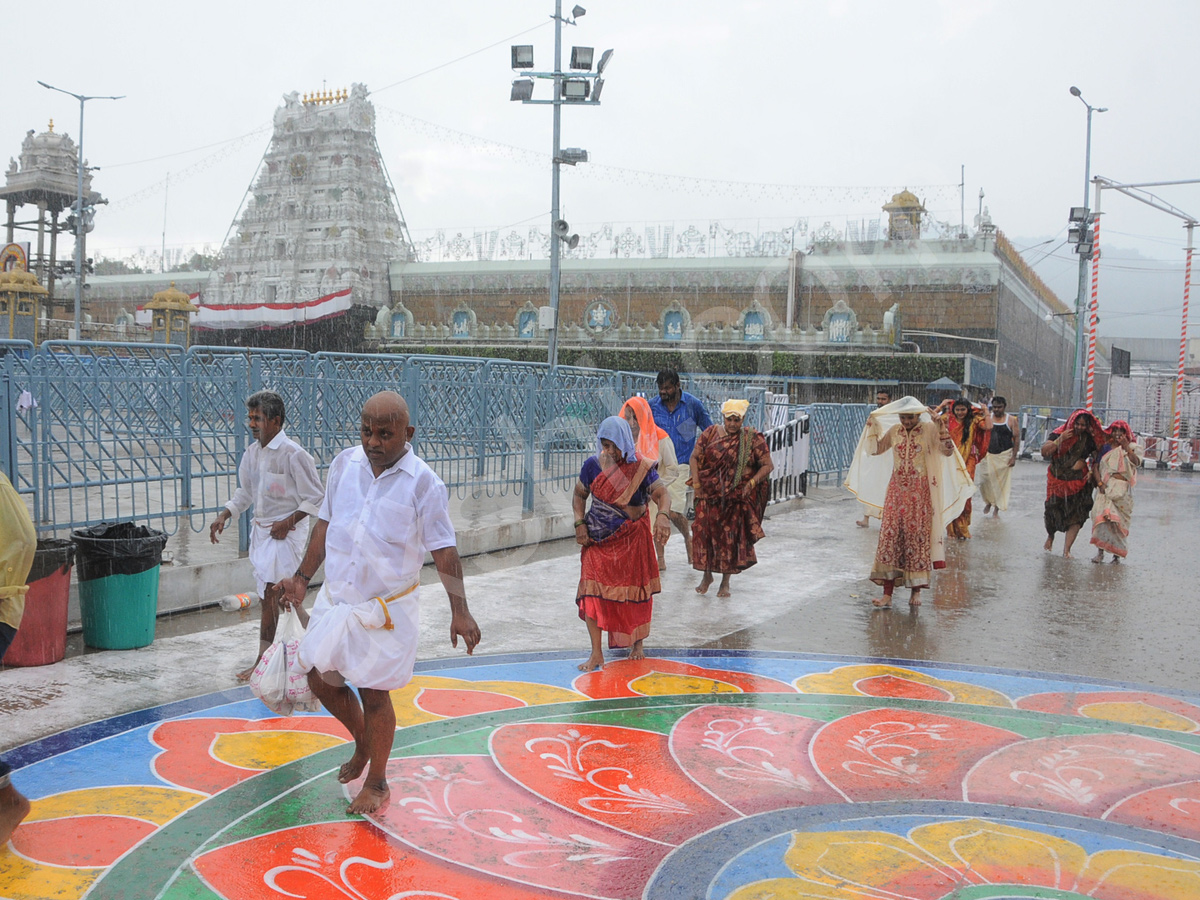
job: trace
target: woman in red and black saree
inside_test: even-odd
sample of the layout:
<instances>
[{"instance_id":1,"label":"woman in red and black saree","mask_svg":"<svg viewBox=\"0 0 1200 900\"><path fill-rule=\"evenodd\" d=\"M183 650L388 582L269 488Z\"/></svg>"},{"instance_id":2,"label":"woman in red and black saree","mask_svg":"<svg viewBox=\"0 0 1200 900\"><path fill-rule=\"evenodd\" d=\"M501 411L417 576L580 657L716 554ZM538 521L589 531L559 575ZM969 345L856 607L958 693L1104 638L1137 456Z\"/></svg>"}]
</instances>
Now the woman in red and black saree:
<instances>
[{"instance_id":1,"label":"woman in red and black saree","mask_svg":"<svg viewBox=\"0 0 1200 900\"><path fill-rule=\"evenodd\" d=\"M611 416L603 421L597 433L597 453L584 461L573 495L576 540L581 546L581 573L576 599L579 616L587 623L592 653L578 669L589 672L603 666L602 633L608 631L610 648L630 647L629 659L644 659L643 640L649 635L654 595L661 590L654 539L665 544L670 535L670 497L657 475L655 462L637 455L630 427L623 417ZM657 508L653 530L647 508L651 499ZM588 496L592 502L585 512Z\"/></svg>"},{"instance_id":2,"label":"woman in red and black saree","mask_svg":"<svg viewBox=\"0 0 1200 900\"><path fill-rule=\"evenodd\" d=\"M1062 531L1065 536L1063 557L1070 558L1073 545L1083 524L1089 519L1093 504L1093 485L1091 469L1099 450L1106 442L1106 436L1099 422L1092 413L1078 408L1071 415L1065 424L1051 433L1050 438L1042 445L1041 455L1049 464L1047 471L1047 493L1044 509L1044 525L1048 536L1044 545L1045 551L1052 551L1055 534Z\"/></svg>"},{"instance_id":3,"label":"woman in red and black saree","mask_svg":"<svg viewBox=\"0 0 1200 900\"><path fill-rule=\"evenodd\" d=\"M949 412L946 422L952 442L961 457L967 473L973 483L978 462L987 455L991 430L991 417L982 409L975 408L967 399L961 397L943 402L937 410L943 413ZM967 540L971 537L969 528L972 512L972 500L968 499L960 515L947 524L947 536L959 540Z\"/></svg>"},{"instance_id":4,"label":"woman in red and black saree","mask_svg":"<svg viewBox=\"0 0 1200 900\"><path fill-rule=\"evenodd\" d=\"M761 524L769 494L769 475L774 466L763 434L742 425L749 403L745 400L728 400L722 407L723 424L709 426L698 438L690 462L691 480L696 502L692 538L692 566L704 574L695 590L702 595L708 591L715 571L722 575L717 597L730 597L730 577L756 564L754 544L765 536Z\"/></svg>"}]
</instances>

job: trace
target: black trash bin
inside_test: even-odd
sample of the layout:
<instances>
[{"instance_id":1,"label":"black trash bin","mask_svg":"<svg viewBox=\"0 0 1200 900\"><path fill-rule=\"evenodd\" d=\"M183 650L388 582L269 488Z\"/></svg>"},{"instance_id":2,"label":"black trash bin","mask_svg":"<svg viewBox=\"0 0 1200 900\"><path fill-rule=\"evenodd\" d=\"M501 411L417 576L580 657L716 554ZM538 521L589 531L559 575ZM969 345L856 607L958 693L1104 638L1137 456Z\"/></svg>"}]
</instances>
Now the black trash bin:
<instances>
[{"instance_id":1,"label":"black trash bin","mask_svg":"<svg viewBox=\"0 0 1200 900\"><path fill-rule=\"evenodd\" d=\"M167 534L129 522L101 524L73 532L72 539L78 549L78 577L84 641L88 646L101 649L131 649L149 645L154 639L160 567Z\"/></svg>"}]
</instances>

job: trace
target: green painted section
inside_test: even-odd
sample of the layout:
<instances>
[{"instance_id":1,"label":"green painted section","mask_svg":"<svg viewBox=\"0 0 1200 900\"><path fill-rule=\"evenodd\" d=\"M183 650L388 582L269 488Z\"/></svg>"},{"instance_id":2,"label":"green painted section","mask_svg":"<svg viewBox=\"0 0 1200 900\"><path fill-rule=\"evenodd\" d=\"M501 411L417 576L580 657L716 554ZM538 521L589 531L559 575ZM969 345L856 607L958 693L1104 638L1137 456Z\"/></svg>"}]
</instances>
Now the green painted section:
<instances>
[{"instance_id":1,"label":"green painted section","mask_svg":"<svg viewBox=\"0 0 1200 900\"><path fill-rule=\"evenodd\" d=\"M113 575L80 583L79 587L82 624L84 640L88 647L111 650L132 649L146 646L153 642L155 634L160 567L156 566L146 571L135 575Z\"/></svg>"},{"instance_id":2,"label":"green painted section","mask_svg":"<svg viewBox=\"0 0 1200 900\"><path fill-rule=\"evenodd\" d=\"M946 895L942 900L1016 900L1020 898L1024 900L1088 900L1087 896L1076 892L1044 887L1036 887L1025 885L980 885L960 889Z\"/></svg>"},{"instance_id":3,"label":"green painted section","mask_svg":"<svg viewBox=\"0 0 1200 900\"><path fill-rule=\"evenodd\" d=\"M161 900L224 900L220 896L208 888L195 873L188 869L184 869L178 876L161 895Z\"/></svg>"}]
</instances>

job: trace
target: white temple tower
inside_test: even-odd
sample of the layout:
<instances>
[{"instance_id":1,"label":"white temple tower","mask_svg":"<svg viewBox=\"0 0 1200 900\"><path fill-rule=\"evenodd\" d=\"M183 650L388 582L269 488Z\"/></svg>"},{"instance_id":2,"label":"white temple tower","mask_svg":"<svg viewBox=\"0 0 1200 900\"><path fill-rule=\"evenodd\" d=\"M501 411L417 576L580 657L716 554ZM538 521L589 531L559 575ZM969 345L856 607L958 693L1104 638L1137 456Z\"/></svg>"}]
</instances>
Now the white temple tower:
<instances>
[{"instance_id":1,"label":"white temple tower","mask_svg":"<svg viewBox=\"0 0 1200 900\"><path fill-rule=\"evenodd\" d=\"M391 259L411 259L412 245L375 138L375 112L363 84L353 84L350 91L329 91L310 95L288 94L274 116L274 133L251 188L227 238L202 300L203 304L241 307L207 319L210 328L285 327L347 311L352 306L382 307L389 304L388 264Z\"/></svg>"}]
</instances>

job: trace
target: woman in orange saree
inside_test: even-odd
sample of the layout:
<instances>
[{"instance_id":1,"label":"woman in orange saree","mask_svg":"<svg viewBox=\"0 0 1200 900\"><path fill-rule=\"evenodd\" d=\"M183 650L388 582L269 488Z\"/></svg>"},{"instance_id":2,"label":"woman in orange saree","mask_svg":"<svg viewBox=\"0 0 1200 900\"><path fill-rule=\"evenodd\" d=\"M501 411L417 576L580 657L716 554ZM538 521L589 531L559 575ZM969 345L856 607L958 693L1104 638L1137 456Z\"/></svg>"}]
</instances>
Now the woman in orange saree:
<instances>
[{"instance_id":1,"label":"woman in orange saree","mask_svg":"<svg viewBox=\"0 0 1200 900\"><path fill-rule=\"evenodd\" d=\"M944 401L939 410L943 412L949 405L948 428L952 440L962 459L969 477L974 480L977 463L986 456L990 440L991 420L984 410L976 408L966 398L957 398L952 401ZM960 515L947 525L947 535L958 540L970 540L969 526L971 521L972 504L969 498Z\"/></svg>"}]
</instances>

